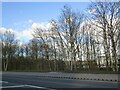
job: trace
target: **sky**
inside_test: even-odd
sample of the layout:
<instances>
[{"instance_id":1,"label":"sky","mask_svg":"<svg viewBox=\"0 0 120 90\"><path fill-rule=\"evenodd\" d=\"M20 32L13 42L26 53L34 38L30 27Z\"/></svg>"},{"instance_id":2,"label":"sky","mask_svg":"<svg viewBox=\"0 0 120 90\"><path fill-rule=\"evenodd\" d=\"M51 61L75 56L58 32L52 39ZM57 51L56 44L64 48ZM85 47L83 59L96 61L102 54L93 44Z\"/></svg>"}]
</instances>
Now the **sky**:
<instances>
[{"instance_id":1,"label":"sky","mask_svg":"<svg viewBox=\"0 0 120 90\"><path fill-rule=\"evenodd\" d=\"M30 40L32 38L31 34L30 36L31 28L38 26L37 25L41 27L49 27L48 21L49 23L51 20L52 19L56 19L56 21L59 17L61 12L61 10L65 4L70 5L73 9L74 10L79 11L83 13L85 12L90 3L91 2L3 2L2 5L2 25L1 30L5 30L9 29L15 31L16 33L16 38L26 42Z\"/></svg>"}]
</instances>

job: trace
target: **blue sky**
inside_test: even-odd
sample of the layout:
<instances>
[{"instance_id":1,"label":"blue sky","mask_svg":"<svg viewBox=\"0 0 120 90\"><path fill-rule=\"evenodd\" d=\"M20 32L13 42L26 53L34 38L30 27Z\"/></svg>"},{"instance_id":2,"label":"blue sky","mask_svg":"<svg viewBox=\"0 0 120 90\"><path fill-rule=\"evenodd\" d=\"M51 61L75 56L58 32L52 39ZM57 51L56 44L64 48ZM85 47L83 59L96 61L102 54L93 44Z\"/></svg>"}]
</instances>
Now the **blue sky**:
<instances>
[{"instance_id":1,"label":"blue sky","mask_svg":"<svg viewBox=\"0 0 120 90\"><path fill-rule=\"evenodd\" d=\"M6 28L10 28L18 32L21 32L29 28L31 28L31 27L34 22L39 23L43 23L48 22L52 19L58 19L59 15L60 17L61 9L62 9L64 5L68 4L69 5L75 10L76 10L80 11L84 13L84 12L87 8L90 3L91 2L54 2L56 3L52 2L3 2L2 5L2 27ZM25 39L24 37L23 39Z\"/></svg>"}]
</instances>

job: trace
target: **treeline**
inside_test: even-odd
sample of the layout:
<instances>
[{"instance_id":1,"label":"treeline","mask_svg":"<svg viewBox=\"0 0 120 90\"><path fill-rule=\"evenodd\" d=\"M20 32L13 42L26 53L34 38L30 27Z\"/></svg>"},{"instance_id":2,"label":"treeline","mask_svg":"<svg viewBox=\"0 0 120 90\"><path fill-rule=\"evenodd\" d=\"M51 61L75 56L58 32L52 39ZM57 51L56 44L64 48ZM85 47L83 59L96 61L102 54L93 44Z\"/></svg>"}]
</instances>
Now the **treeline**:
<instances>
[{"instance_id":1,"label":"treeline","mask_svg":"<svg viewBox=\"0 0 120 90\"><path fill-rule=\"evenodd\" d=\"M52 71L65 71L65 63L62 61L57 61L57 64L58 66L56 70L55 70L54 66L55 68L54 63L54 61L52 60L48 61L43 59L36 60L28 59L24 59L20 60L15 60L9 61L8 68L7 70L10 71L39 71L43 72Z\"/></svg>"},{"instance_id":2,"label":"treeline","mask_svg":"<svg viewBox=\"0 0 120 90\"><path fill-rule=\"evenodd\" d=\"M33 29L34 33L33 34L34 38L27 43L26 44L22 44L17 40L15 40L14 32L8 31L4 32L6 33L1 33L2 49L2 66L4 71L11 70L16 70L45 71L70 71L91 70L99 70L104 69L114 71L118 71L119 66L119 62L118 61L119 57L120 37L120 2L94 2L88 7L88 11L87 15L79 12L74 11L70 6L66 5L62 9L60 17L56 20L51 20L50 25L52 26L48 29L39 28L37 27Z\"/></svg>"}]
</instances>

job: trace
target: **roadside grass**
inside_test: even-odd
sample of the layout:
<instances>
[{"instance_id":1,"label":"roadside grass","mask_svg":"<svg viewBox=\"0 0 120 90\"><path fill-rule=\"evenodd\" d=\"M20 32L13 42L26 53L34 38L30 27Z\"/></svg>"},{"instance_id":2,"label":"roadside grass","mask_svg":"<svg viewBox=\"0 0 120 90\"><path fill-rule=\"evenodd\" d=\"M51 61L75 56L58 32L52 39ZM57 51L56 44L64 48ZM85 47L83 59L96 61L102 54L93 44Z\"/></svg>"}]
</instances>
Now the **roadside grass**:
<instances>
[{"instance_id":1,"label":"roadside grass","mask_svg":"<svg viewBox=\"0 0 120 90\"><path fill-rule=\"evenodd\" d=\"M89 74L120 74L120 72L115 71L103 70L81 70L77 71L79 70L75 71L68 71L70 70L64 71L56 71L42 70L28 70L24 69L26 70L9 70L7 71L18 72L57 72L70 73L76 73Z\"/></svg>"},{"instance_id":2,"label":"roadside grass","mask_svg":"<svg viewBox=\"0 0 120 90\"><path fill-rule=\"evenodd\" d=\"M82 70L80 71L63 71L66 73L77 73L90 74L120 74L118 71L114 71L102 70Z\"/></svg>"}]
</instances>

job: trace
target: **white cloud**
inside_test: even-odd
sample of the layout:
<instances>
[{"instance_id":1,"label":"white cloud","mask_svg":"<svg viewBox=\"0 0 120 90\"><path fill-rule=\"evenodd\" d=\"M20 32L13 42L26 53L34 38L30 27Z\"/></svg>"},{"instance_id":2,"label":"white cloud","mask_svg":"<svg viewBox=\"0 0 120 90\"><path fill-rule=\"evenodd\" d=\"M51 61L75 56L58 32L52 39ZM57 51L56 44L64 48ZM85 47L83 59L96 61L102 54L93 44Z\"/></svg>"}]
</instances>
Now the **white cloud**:
<instances>
[{"instance_id":1,"label":"white cloud","mask_svg":"<svg viewBox=\"0 0 120 90\"><path fill-rule=\"evenodd\" d=\"M28 22L29 23L33 23L33 20L29 19Z\"/></svg>"},{"instance_id":2,"label":"white cloud","mask_svg":"<svg viewBox=\"0 0 120 90\"><path fill-rule=\"evenodd\" d=\"M21 37L22 39L24 38L27 39L25 38L29 39L32 39L33 38L32 34L34 31L35 30L37 29L35 28L39 28L43 29L44 33L43 31L43 34L48 34L49 36L50 32L48 30L51 26L51 24L49 23L43 22L45 23L38 23L34 22L34 23L31 22L33 22L31 19L27 21L29 22L27 23L32 23L32 25L31 26L31 27L22 31L16 31L12 29L8 29L3 27L0 28L0 33L3 33L8 30L14 33L17 40L18 38L20 41Z\"/></svg>"},{"instance_id":3,"label":"white cloud","mask_svg":"<svg viewBox=\"0 0 120 90\"><path fill-rule=\"evenodd\" d=\"M33 23L32 26L33 31L34 30L38 28L40 28L44 30L49 30L47 29L51 28L51 24L49 23L43 22L45 23Z\"/></svg>"},{"instance_id":4,"label":"white cloud","mask_svg":"<svg viewBox=\"0 0 120 90\"><path fill-rule=\"evenodd\" d=\"M33 38L32 33L33 30L32 29L28 29L26 30L25 30L22 32L23 36L31 39Z\"/></svg>"},{"instance_id":5,"label":"white cloud","mask_svg":"<svg viewBox=\"0 0 120 90\"><path fill-rule=\"evenodd\" d=\"M2 33L2 34L6 32L6 31L10 31L14 33L16 38L18 39L25 38L32 39L33 38L31 33L32 31L33 30L29 29L19 32L19 31L12 30L14 29L9 29L2 27L0 29L0 33Z\"/></svg>"},{"instance_id":6,"label":"white cloud","mask_svg":"<svg viewBox=\"0 0 120 90\"><path fill-rule=\"evenodd\" d=\"M0 29L0 33L2 33L2 34L6 32L7 31L15 32L14 31L14 30L10 28L9 29L2 27Z\"/></svg>"},{"instance_id":7,"label":"white cloud","mask_svg":"<svg viewBox=\"0 0 120 90\"><path fill-rule=\"evenodd\" d=\"M27 29L21 32L15 31L16 38L19 39L23 38L32 39L33 38L32 34L32 30L31 29Z\"/></svg>"}]
</instances>

